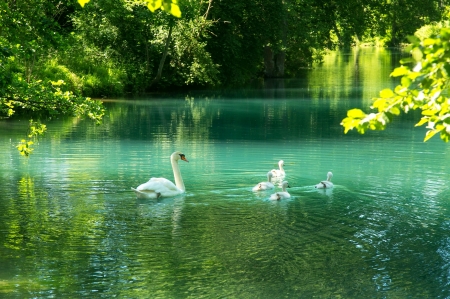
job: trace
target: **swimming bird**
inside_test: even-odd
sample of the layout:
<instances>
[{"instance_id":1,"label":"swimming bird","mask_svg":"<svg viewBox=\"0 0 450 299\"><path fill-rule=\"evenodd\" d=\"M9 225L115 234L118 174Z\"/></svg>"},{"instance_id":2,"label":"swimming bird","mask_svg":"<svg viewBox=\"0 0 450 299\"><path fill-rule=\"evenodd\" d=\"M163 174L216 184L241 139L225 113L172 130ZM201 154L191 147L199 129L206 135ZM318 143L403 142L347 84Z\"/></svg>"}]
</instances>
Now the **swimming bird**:
<instances>
[{"instance_id":1,"label":"swimming bird","mask_svg":"<svg viewBox=\"0 0 450 299\"><path fill-rule=\"evenodd\" d=\"M183 153L177 151L171 154L170 159L174 175L175 184L169 180L165 178L152 178L147 182L140 185L136 188L131 188L136 194L137 198L146 198L155 199L161 197L172 197L181 194L185 192L185 187L180 171L178 163L180 159L184 161L189 162Z\"/></svg>"},{"instance_id":2,"label":"swimming bird","mask_svg":"<svg viewBox=\"0 0 450 299\"><path fill-rule=\"evenodd\" d=\"M288 183L288 181L283 181L281 185L282 185L282 190L281 192L277 192L271 195L269 199L271 200L275 200L286 199L290 198L291 196L286 190L286 188L290 187Z\"/></svg>"},{"instance_id":3,"label":"swimming bird","mask_svg":"<svg viewBox=\"0 0 450 299\"><path fill-rule=\"evenodd\" d=\"M267 182L261 182L257 184L257 185L253 187L252 191L259 191L273 189L274 187L273 183L271 182L272 176L273 176L271 171L270 170L267 174Z\"/></svg>"},{"instance_id":4,"label":"swimming bird","mask_svg":"<svg viewBox=\"0 0 450 299\"><path fill-rule=\"evenodd\" d=\"M321 189L332 188L333 188L334 185L333 184L331 181L332 176L333 176L332 172L328 172L327 175L327 179L326 181L322 181L316 185L315 184L315 188Z\"/></svg>"},{"instance_id":5,"label":"swimming bird","mask_svg":"<svg viewBox=\"0 0 450 299\"><path fill-rule=\"evenodd\" d=\"M285 177L285 172L283 167L284 165L284 161L282 160L278 161L279 169L273 169L271 170L273 178L281 179Z\"/></svg>"}]
</instances>

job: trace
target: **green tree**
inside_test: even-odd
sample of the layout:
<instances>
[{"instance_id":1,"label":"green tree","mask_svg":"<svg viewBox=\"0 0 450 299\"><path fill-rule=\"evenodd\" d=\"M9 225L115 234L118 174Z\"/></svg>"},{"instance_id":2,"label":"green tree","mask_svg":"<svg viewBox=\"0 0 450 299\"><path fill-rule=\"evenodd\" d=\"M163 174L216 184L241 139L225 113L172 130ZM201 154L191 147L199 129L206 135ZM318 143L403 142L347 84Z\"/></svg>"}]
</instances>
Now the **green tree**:
<instances>
[{"instance_id":1,"label":"green tree","mask_svg":"<svg viewBox=\"0 0 450 299\"><path fill-rule=\"evenodd\" d=\"M19 143L18 148L22 155L29 155L32 150L32 139L44 133L46 126L40 123L40 118L48 118L58 114L67 114L81 117L85 116L99 121L104 113L101 103L79 95L68 89L63 81L52 81L47 79L43 80L39 78L37 70L42 66L43 62L57 47L63 43L63 35L64 29L59 22L64 23L66 13L70 8L57 1L31 0L29 1L8 1L0 3L0 117L10 117L17 114L30 113L35 120L30 121L28 140L24 139Z\"/></svg>"},{"instance_id":2,"label":"green tree","mask_svg":"<svg viewBox=\"0 0 450 299\"><path fill-rule=\"evenodd\" d=\"M367 114L359 109L349 110L347 116L341 123L346 133L354 128L360 133L364 133L368 130L383 130L391 120L402 112L407 113L411 110L420 109L422 116L416 126L426 125L427 130L424 142L439 133L442 140L448 142L450 138L450 97L449 93L450 83L450 28L441 28L439 34L421 40L416 37L410 37L411 44L408 49L412 56L401 61L401 66L397 68L390 75L394 77L401 77L401 84L396 86L394 90L388 89L381 90L379 97L374 99L371 108L378 111Z\"/></svg>"},{"instance_id":3,"label":"green tree","mask_svg":"<svg viewBox=\"0 0 450 299\"><path fill-rule=\"evenodd\" d=\"M208 30L213 22L206 18L206 12L209 6L205 2L184 3L181 7L183 14L183 18L176 18L162 11L156 11L152 13L141 3L116 0L106 0L104 1L93 1L83 9L74 14L73 20L78 38L85 46L85 50L98 49L100 53L107 53L109 60L114 62L115 67L125 74L124 90L134 92L143 92L160 87L175 86L192 86L214 85L218 83L217 72L217 65L213 63L211 56L205 49L209 35Z\"/></svg>"}]
</instances>

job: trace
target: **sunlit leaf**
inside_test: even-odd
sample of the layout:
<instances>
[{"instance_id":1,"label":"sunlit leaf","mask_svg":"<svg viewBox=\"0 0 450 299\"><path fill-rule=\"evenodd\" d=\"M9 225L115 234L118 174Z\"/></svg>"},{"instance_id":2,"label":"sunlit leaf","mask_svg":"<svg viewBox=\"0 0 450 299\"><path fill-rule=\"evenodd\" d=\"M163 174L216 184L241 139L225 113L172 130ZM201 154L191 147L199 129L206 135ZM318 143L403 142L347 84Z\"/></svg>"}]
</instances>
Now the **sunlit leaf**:
<instances>
[{"instance_id":1,"label":"sunlit leaf","mask_svg":"<svg viewBox=\"0 0 450 299\"><path fill-rule=\"evenodd\" d=\"M356 109L352 109L347 112L347 116L350 118L362 119L363 118L367 115L360 109L354 108Z\"/></svg>"},{"instance_id":2,"label":"sunlit leaf","mask_svg":"<svg viewBox=\"0 0 450 299\"><path fill-rule=\"evenodd\" d=\"M424 117L414 126L418 127L416 126L421 126L428 122L429 118L428 117Z\"/></svg>"},{"instance_id":3,"label":"sunlit leaf","mask_svg":"<svg viewBox=\"0 0 450 299\"><path fill-rule=\"evenodd\" d=\"M409 69L408 68L404 66L400 66L400 67L395 68L393 72L390 75L390 76L395 77L402 76L408 73Z\"/></svg>"},{"instance_id":4,"label":"sunlit leaf","mask_svg":"<svg viewBox=\"0 0 450 299\"><path fill-rule=\"evenodd\" d=\"M148 9L152 12L154 12L158 9L160 9L166 11L176 17L181 17L181 11L179 5L177 4L177 0L146 0Z\"/></svg>"},{"instance_id":5,"label":"sunlit leaf","mask_svg":"<svg viewBox=\"0 0 450 299\"><path fill-rule=\"evenodd\" d=\"M83 6L91 0L78 0L78 3L83 7L85 7Z\"/></svg>"},{"instance_id":6,"label":"sunlit leaf","mask_svg":"<svg viewBox=\"0 0 450 299\"><path fill-rule=\"evenodd\" d=\"M438 111L439 110L433 109L426 109L428 110L423 110L422 113L422 115L429 116L435 115Z\"/></svg>"},{"instance_id":7,"label":"sunlit leaf","mask_svg":"<svg viewBox=\"0 0 450 299\"><path fill-rule=\"evenodd\" d=\"M424 141L425 142L431 138L437 133L439 132L436 130L430 130L428 131L427 131L425 136Z\"/></svg>"},{"instance_id":8,"label":"sunlit leaf","mask_svg":"<svg viewBox=\"0 0 450 299\"><path fill-rule=\"evenodd\" d=\"M384 90L380 91L380 97L385 98L390 98L394 96L395 95L393 91L390 89L382 89Z\"/></svg>"},{"instance_id":9,"label":"sunlit leaf","mask_svg":"<svg viewBox=\"0 0 450 299\"><path fill-rule=\"evenodd\" d=\"M173 16L180 18L181 16L181 11L178 5L173 3L172 4L170 12Z\"/></svg>"},{"instance_id":10,"label":"sunlit leaf","mask_svg":"<svg viewBox=\"0 0 450 299\"><path fill-rule=\"evenodd\" d=\"M401 111L400 110L398 107L393 107L388 111L391 113L395 115L399 115Z\"/></svg>"},{"instance_id":11,"label":"sunlit leaf","mask_svg":"<svg viewBox=\"0 0 450 299\"><path fill-rule=\"evenodd\" d=\"M423 45L425 46L434 45L436 43L436 39L431 38L427 38L423 41Z\"/></svg>"},{"instance_id":12,"label":"sunlit leaf","mask_svg":"<svg viewBox=\"0 0 450 299\"><path fill-rule=\"evenodd\" d=\"M387 100L383 98L379 98L375 100L372 106L373 109L378 109L380 111L384 110L386 106Z\"/></svg>"},{"instance_id":13,"label":"sunlit leaf","mask_svg":"<svg viewBox=\"0 0 450 299\"><path fill-rule=\"evenodd\" d=\"M153 12L158 9L162 6L162 1L160 0L148 0L148 4L147 6L150 11Z\"/></svg>"}]
</instances>

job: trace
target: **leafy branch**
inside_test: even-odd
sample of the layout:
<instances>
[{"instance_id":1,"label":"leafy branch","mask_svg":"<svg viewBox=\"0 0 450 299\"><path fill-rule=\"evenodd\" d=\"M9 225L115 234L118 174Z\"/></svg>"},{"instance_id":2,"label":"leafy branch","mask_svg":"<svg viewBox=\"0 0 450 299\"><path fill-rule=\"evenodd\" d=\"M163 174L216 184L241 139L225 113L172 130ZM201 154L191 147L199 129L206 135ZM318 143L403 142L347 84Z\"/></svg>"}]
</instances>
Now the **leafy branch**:
<instances>
[{"instance_id":1,"label":"leafy branch","mask_svg":"<svg viewBox=\"0 0 450 299\"><path fill-rule=\"evenodd\" d=\"M27 83L20 80L15 84L9 86L9 89L5 96L0 98L0 114L6 114L7 117L14 115L19 108L22 112L28 110L35 113L44 114L51 116L62 114L78 117L87 117L99 124L104 114L104 110L102 102L79 96L70 91L63 91L62 87L65 83L61 80L54 82L45 83L40 80ZM28 157L33 151L32 146L37 137L44 134L46 130L46 126L38 121L30 120L28 136L28 140L24 139L16 146L21 154Z\"/></svg>"},{"instance_id":2,"label":"leafy branch","mask_svg":"<svg viewBox=\"0 0 450 299\"><path fill-rule=\"evenodd\" d=\"M151 12L155 12L158 8L159 9L166 11L176 17L180 18L181 16L181 11L179 6L177 2L177 0L140 0L142 1L136 0L130 0L134 2L145 3L148 8ZM78 2L83 8L86 3L90 2L90 0L78 0Z\"/></svg>"},{"instance_id":3,"label":"leafy branch","mask_svg":"<svg viewBox=\"0 0 450 299\"><path fill-rule=\"evenodd\" d=\"M416 126L422 126L426 124L427 131L424 140L426 141L438 133L443 141L448 142L450 138L450 101L449 94L450 72L450 28L443 28L438 35L420 40L416 37L409 37L411 45L406 49L411 53L411 57L400 61L402 65L394 70L391 74L392 77L401 77L401 83L394 90L388 89L381 90L379 98L373 98L372 110L376 108L377 112L367 114L358 108L347 111L347 117L343 119L341 123L346 133L355 128L359 133L364 134L366 130L384 130L388 123L402 112L407 113L411 110L422 109L422 116ZM412 70L408 65L414 65Z\"/></svg>"}]
</instances>

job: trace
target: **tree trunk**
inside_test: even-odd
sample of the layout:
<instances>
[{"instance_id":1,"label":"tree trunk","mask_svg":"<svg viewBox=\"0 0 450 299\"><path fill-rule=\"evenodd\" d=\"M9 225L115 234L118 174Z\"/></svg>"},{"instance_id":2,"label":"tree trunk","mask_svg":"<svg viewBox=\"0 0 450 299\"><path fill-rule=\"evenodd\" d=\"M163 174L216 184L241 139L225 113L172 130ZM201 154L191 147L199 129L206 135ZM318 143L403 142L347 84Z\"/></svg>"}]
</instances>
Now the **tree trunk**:
<instances>
[{"instance_id":1,"label":"tree trunk","mask_svg":"<svg viewBox=\"0 0 450 299\"><path fill-rule=\"evenodd\" d=\"M286 55L284 51L280 51L282 52L277 53L274 58L275 58L276 73L275 74L276 77L283 77L284 75L285 61L285 57Z\"/></svg>"},{"instance_id":2,"label":"tree trunk","mask_svg":"<svg viewBox=\"0 0 450 299\"><path fill-rule=\"evenodd\" d=\"M274 57L273 52L270 46L265 46L264 51L264 58L265 72L265 76L270 78L274 76L275 72L275 68Z\"/></svg>"},{"instance_id":3,"label":"tree trunk","mask_svg":"<svg viewBox=\"0 0 450 299\"><path fill-rule=\"evenodd\" d=\"M284 50L280 50L275 53L273 49L269 46L264 47L264 54L265 76L268 78L277 78L284 77L285 67L285 60L286 54ZM286 15L285 13L280 21L281 23L281 29L280 33L281 37L282 45L284 48L286 46L287 36L287 22ZM283 1L283 5L286 5L285 1Z\"/></svg>"},{"instance_id":4,"label":"tree trunk","mask_svg":"<svg viewBox=\"0 0 450 299\"><path fill-rule=\"evenodd\" d=\"M172 23L169 28L169 32L167 37L163 54L159 64L158 70L155 78L151 82L149 87L152 87L153 85L158 83L161 78L162 72L162 71L166 57L168 53L171 37L173 27L173 23Z\"/></svg>"}]
</instances>

